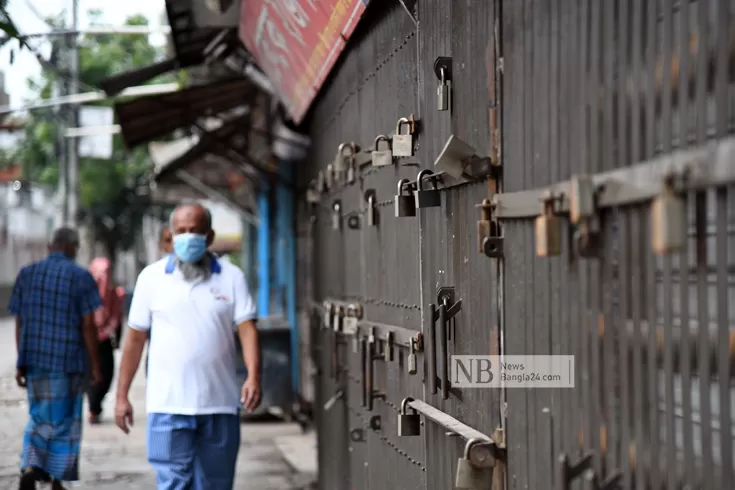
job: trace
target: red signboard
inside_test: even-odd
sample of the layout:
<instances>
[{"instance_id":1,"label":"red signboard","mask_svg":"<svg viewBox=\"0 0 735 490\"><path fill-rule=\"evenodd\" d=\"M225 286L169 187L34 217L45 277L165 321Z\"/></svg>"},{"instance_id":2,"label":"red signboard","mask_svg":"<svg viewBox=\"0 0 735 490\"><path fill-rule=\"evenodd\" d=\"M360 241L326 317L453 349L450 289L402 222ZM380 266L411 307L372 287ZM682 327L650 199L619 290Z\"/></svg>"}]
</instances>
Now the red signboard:
<instances>
[{"instance_id":1,"label":"red signboard","mask_svg":"<svg viewBox=\"0 0 735 490\"><path fill-rule=\"evenodd\" d=\"M370 0L241 0L241 11L239 34L241 39L275 87L295 124L301 122L308 108L355 28Z\"/></svg>"}]
</instances>

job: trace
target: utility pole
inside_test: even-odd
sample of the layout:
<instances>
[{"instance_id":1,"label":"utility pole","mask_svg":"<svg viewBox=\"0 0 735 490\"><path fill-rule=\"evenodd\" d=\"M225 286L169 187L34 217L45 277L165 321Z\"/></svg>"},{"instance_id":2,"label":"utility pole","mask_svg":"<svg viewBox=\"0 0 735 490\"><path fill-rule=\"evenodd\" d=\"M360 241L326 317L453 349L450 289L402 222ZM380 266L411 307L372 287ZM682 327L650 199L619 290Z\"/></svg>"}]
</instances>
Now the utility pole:
<instances>
[{"instance_id":1,"label":"utility pole","mask_svg":"<svg viewBox=\"0 0 735 490\"><path fill-rule=\"evenodd\" d=\"M58 160L59 176L57 195L57 209L54 227L58 228L67 224L68 211L67 144L71 143L65 136L66 125L65 123L67 110L67 106L60 106L53 109L58 123L58 131L55 149L55 155ZM59 77L56 86L57 97L62 97L68 95L68 80L66 76L68 64L68 58L69 36L64 36L61 43L53 43L53 50L56 51L57 63L61 73L63 76Z\"/></svg>"},{"instance_id":2,"label":"utility pole","mask_svg":"<svg viewBox=\"0 0 735 490\"><path fill-rule=\"evenodd\" d=\"M68 185L68 222L71 227L77 227L79 191L79 139L73 139L67 143L68 157L68 167L67 171ZM79 0L72 0L72 19L71 30L74 34L69 35L70 46L69 47L69 93L74 94L79 93L79 62L78 35L75 33L78 27L79 5ZM72 104L69 109L68 127L79 127L79 108L78 104Z\"/></svg>"}]
</instances>

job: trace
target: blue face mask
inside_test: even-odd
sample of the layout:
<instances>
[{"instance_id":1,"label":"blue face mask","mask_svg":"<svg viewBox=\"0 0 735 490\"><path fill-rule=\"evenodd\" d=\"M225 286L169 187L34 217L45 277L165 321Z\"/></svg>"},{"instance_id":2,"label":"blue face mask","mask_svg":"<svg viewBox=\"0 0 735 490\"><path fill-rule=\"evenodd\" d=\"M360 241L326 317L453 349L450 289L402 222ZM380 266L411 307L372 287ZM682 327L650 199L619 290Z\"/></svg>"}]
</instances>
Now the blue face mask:
<instances>
[{"instance_id":1,"label":"blue face mask","mask_svg":"<svg viewBox=\"0 0 735 490\"><path fill-rule=\"evenodd\" d=\"M206 241L207 237L203 235L191 233L184 233L173 236L173 247L175 255L183 262L192 263L196 262L203 256L206 251L207 245Z\"/></svg>"}]
</instances>

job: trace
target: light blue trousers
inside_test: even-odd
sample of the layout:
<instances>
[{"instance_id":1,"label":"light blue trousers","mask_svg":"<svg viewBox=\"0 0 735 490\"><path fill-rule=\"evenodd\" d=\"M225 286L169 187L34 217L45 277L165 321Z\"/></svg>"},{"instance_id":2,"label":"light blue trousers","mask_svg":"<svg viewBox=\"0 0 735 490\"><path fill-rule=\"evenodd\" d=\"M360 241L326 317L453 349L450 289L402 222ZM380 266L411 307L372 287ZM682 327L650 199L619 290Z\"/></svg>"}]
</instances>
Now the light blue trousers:
<instances>
[{"instance_id":1,"label":"light blue trousers","mask_svg":"<svg viewBox=\"0 0 735 490\"><path fill-rule=\"evenodd\" d=\"M156 471L158 490L233 490L235 467L240 443L240 420L237 415L225 414L199 415L189 416L183 415L153 413L148 415L147 448L149 461Z\"/></svg>"}]
</instances>

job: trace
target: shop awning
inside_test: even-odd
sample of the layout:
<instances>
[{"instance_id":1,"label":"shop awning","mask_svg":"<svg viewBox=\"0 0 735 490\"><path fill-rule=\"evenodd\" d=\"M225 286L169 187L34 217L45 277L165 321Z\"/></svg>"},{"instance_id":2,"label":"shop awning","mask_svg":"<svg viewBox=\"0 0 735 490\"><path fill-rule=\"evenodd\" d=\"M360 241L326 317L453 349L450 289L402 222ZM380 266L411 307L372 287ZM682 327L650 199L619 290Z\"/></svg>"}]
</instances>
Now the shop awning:
<instances>
[{"instance_id":1,"label":"shop awning","mask_svg":"<svg viewBox=\"0 0 735 490\"><path fill-rule=\"evenodd\" d=\"M250 102L256 94L257 89L251 82L242 78L214 82L210 84L190 87L177 92L143 97L129 101L116 103L114 107L125 145L130 148L168 135L179 128L187 128L197 123L198 119L207 116L213 116Z\"/></svg>"}]
</instances>

